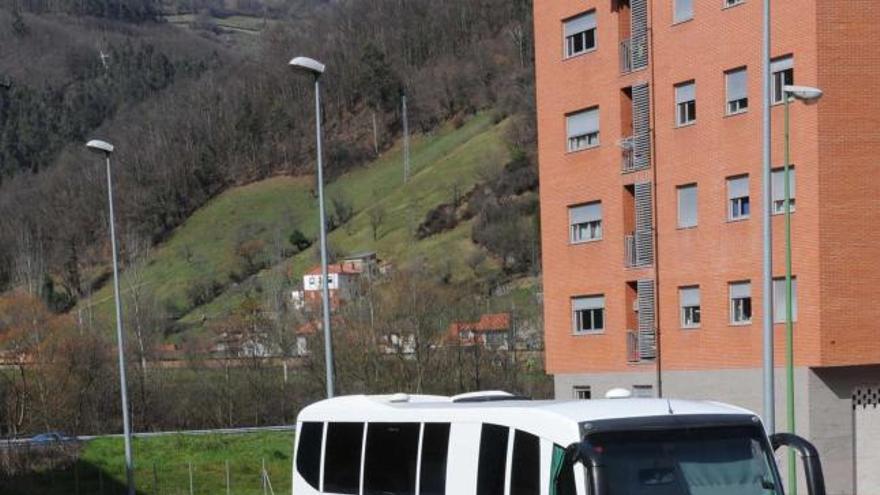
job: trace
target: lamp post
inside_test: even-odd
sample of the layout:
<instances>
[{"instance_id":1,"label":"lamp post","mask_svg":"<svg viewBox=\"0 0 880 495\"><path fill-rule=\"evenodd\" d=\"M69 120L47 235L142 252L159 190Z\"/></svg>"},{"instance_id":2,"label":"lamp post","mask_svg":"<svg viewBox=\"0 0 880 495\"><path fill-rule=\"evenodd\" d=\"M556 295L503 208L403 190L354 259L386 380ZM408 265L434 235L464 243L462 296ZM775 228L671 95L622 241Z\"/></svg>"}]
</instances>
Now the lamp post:
<instances>
[{"instance_id":1,"label":"lamp post","mask_svg":"<svg viewBox=\"0 0 880 495\"><path fill-rule=\"evenodd\" d=\"M321 258L323 323L325 346L326 388L327 398L334 397L334 385L333 356L331 332L327 249L323 173L322 142L322 120L320 100L320 78L325 70L325 65L313 59L305 57L294 57L288 65L298 72L314 76L315 94L317 174L319 205L320 235L320 252Z\"/></svg>"},{"instance_id":2,"label":"lamp post","mask_svg":"<svg viewBox=\"0 0 880 495\"><path fill-rule=\"evenodd\" d=\"M784 104L784 179L785 255L786 273L785 277L786 325L786 403L788 427L791 433L795 433L794 374L793 327L793 304L791 230L790 152L790 99L794 98L809 104L817 101L823 94L821 89L803 86L786 85L782 88ZM788 462L789 484L789 490L793 495L797 495L796 457L794 449L789 449Z\"/></svg>"},{"instance_id":3,"label":"lamp post","mask_svg":"<svg viewBox=\"0 0 880 495\"><path fill-rule=\"evenodd\" d=\"M108 192L109 218L113 265L115 308L119 369L123 418L125 462L128 495L135 495L135 491L131 444L130 422L127 391L121 302L119 285L117 245L116 243L114 209L110 156L114 150L114 146L107 142L99 140L91 140L85 146L91 151L103 155L105 159Z\"/></svg>"}]
</instances>

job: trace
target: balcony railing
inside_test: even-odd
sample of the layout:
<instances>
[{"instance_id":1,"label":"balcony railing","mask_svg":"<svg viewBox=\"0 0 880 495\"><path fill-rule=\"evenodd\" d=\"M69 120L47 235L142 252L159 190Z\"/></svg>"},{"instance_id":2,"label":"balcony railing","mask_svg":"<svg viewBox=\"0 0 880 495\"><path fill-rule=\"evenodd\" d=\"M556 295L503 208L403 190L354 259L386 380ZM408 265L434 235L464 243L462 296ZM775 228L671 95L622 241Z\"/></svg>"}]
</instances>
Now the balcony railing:
<instances>
[{"instance_id":1,"label":"balcony railing","mask_svg":"<svg viewBox=\"0 0 880 495\"><path fill-rule=\"evenodd\" d=\"M620 62L620 72L624 74L631 72L633 70L632 65L632 50L631 46L632 42L632 38L628 38L621 41L619 46Z\"/></svg>"},{"instance_id":2,"label":"balcony railing","mask_svg":"<svg viewBox=\"0 0 880 495\"><path fill-rule=\"evenodd\" d=\"M620 63L620 72L624 74L647 67L648 61L648 47L646 34L641 34L622 40L619 45Z\"/></svg>"},{"instance_id":3,"label":"balcony railing","mask_svg":"<svg viewBox=\"0 0 880 495\"><path fill-rule=\"evenodd\" d=\"M636 268L648 266L652 265L652 253L645 248L646 244L653 241L651 231L637 231L624 236L625 250L625 268Z\"/></svg>"},{"instance_id":4,"label":"balcony railing","mask_svg":"<svg viewBox=\"0 0 880 495\"><path fill-rule=\"evenodd\" d=\"M634 145L633 135L620 140L619 145L621 149L622 162L621 167L623 173L634 171L634 153L633 149Z\"/></svg>"},{"instance_id":5,"label":"balcony railing","mask_svg":"<svg viewBox=\"0 0 880 495\"><path fill-rule=\"evenodd\" d=\"M628 362L632 363L636 363L641 360L639 346L639 336L638 331L634 330L627 330L626 334L627 344L627 358Z\"/></svg>"}]
</instances>

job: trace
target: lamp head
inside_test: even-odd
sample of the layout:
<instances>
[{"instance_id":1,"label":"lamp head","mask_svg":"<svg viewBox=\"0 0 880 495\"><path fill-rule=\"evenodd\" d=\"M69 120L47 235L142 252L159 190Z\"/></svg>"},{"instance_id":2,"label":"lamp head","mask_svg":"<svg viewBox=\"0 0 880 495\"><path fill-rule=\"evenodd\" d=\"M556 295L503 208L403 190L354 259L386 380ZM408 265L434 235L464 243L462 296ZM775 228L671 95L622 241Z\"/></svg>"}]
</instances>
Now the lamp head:
<instances>
[{"instance_id":1,"label":"lamp head","mask_svg":"<svg viewBox=\"0 0 880 495\"><path fill-rule=\"evenodd\" d=\"M87 149L93 152L108 155L114 152L114 146L106 141L98 140L90 140L86 145Z\"/></svg>"},{"instance_id":2,"label":"lamp head","mask_svg":"<svg viewBox=\"0 0 880 495\"><path fill-rule=\"evenodd\" d=\"M325 65L318 61L307 57L294 57L289 63L289 66L298 71L314 75L315 77L319 77L325 72Z\"/></svg>"},{"instance_id":3,"label":"lamp head","mask_svg":"<svg viewBox=\"0 0 880 495\"><path fill-rule=\"evenodd\" d=\"M823 94L822 90L813 87L790 85L785 85L782 90L788 95L790 95L797 99L807 102L814 102L821 98Z\"/></svg>"}]
</instances>

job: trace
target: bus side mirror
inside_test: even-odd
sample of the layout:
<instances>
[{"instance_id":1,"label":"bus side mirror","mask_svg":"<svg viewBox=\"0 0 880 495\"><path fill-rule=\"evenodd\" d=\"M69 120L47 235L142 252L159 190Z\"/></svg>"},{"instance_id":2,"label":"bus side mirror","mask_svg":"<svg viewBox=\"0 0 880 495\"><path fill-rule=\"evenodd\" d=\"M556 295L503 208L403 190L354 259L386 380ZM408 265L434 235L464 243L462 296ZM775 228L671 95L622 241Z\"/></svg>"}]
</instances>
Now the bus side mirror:
<instances>
[{"instance_id":1,"label":"bus side mirror","mask_svg":"<svg viewBox=\"0 0 880 495\"><path fill-rule=\"evenodd\" d=\"M592 447L586 437L583 442L570 444L566 451L566 464L569 468L575 463L580 462L584 465L588 473L588 492L592 495L605 495L608 493L604 474L604 466L600 456L593 451Z\"/></svg>"},{"instance_id":2,"label":"bus side mirror","mask_svg":"<svg viewBox=\"0 0 880 495\"><path fill-rule=\"evenodd\" d=\"M803 463L808 490L809 495L826 495L823 471L817 450L810 442L799 436L789 433L777 433L770 436L770 441L774 450L778 450L782 446L786 446L794 449L799 453Z\"/></svg>"}]
</instances>

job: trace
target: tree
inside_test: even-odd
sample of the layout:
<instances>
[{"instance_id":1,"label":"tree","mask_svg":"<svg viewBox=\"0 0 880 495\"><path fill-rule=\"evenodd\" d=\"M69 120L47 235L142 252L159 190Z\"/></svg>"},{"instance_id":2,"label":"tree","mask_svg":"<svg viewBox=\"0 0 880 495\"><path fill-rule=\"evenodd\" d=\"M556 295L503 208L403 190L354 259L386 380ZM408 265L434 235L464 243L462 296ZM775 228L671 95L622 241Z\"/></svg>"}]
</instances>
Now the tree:
<instances>
[{"instance_id":1,"label":"tree","mask_svg":"<svg viewBox=\"0 0 880 495\"><path fill-rule=\"evenodd\" d=\"M378 240L379 236L379 231L385 220L386 212L384 206L381 204L377 204L369 210L368 214L372 235L374 241Z\"/></svg>"}]
</instances>

